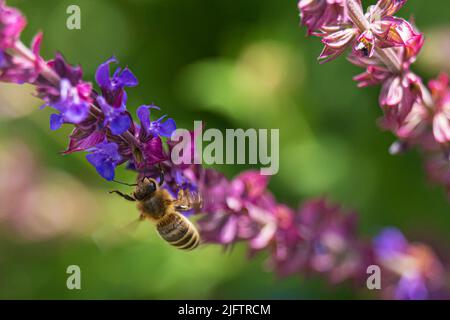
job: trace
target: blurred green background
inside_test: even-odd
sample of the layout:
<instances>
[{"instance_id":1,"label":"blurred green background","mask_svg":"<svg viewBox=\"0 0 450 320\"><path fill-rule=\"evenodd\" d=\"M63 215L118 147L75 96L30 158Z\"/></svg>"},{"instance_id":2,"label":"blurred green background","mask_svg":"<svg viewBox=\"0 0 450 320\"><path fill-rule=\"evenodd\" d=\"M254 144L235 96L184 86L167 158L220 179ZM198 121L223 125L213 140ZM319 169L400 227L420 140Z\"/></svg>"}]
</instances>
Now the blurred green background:
<instances>
[{"instance_id":1,"label":"blurred green background","mask_svg":"<svg viewBox=\"0 0 450 320\"><path fill-rule=\"evenodd\" d=\"M428 182L419 156L415 151L395 158L387 153L394 137L379 130L375 121L381 114L377 104L378 88L358 90L351 77L360 72L343 58L322 66L315 61L322 47L317 39L305 37L305 29L300 29L296 1L262 0L229 1L221 0L38 0L6 1L21 9L30 20L23 37L27 43L38 30L44 31L43 56L50 59L58 50L72 63L79 63L84 67L85 79L92 80L97 66L113 54L137 75L141 85L129 90L129 108L133 112L141 104L153 102L177 121L179 127L191 128L194 120L203 119L210 128L280 128L280 171L271 181L270 188L279 200L295 207L304 199L324 195L360 213L361 234L369 238L385 225L399 226L412 240L425 240L434 245L440 253L448 254L450 222L449 204L442 189ZM208 246L191 253L176 251L161 241L150 225L142 225L134 233L120 230L138 216L134 205L108 195L107 190L118 187L101 179L84 159L84 154L64 156L57 154L66 147L69 126L52 133L47 126L50 110L38 111L41 102L29 95L33 88L0 84L0 298L140 298L144 299L167 298L307 298L366 298L368 293L354 294L347 285L332 286L320 277L278 279L265 268L265 255L248 261L245 248L239 244L231 253L224 253L220 247ZM440 70L449 71L450 39L449 19L450 1L410 0L400 14L405 17L413 15L418 26L426 33L428 41L415 69L427 79L436 76ZM66 289L66 267L72 264L80 265L82 275L82 291ZM82 30L66 29L66 9L71 3L81 6ZM217 167L231 177L247 167L235 165ZM119 179L132 181L133 177L123 169L118 172Z\"/></svg>"}]
</instances>

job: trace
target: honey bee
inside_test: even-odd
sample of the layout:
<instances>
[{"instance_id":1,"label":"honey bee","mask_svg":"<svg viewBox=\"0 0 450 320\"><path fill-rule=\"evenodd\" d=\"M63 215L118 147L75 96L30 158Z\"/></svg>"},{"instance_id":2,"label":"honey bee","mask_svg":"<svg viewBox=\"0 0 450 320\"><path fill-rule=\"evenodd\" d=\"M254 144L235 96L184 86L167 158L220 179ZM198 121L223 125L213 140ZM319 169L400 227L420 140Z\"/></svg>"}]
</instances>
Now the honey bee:
<instances>
[{"instance_id":1,"label":"honey bee","mask_svg":"<svg viewBox=\"0 0 450 320\"><path fill-rule=\"evenodd\" d=\"M154 223L160 236L171 245L179 249L186 250L193 250L200 244L200 236L198 231L191 221L179 212L185 211L195 208L201 208L201 197L192 195L189 191L180 189L176 200L167 190L160 187L164 182L164 176L162 173L159 184L154 179L146 177L142 178L138 183L128 186L136 186L135 190L131 195L127 195L117 190L110 191L110 193L115 193L129 201L135 201L140 214L139 220L149 220Z\"/></svg>"}]
</instances>

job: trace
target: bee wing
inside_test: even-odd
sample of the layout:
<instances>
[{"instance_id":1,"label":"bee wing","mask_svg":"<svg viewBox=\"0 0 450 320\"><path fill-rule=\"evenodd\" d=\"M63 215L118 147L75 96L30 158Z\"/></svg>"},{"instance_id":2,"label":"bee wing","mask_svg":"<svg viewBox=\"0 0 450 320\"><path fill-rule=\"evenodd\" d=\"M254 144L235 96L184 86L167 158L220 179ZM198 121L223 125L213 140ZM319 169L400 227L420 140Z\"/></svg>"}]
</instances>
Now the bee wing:
<instances>
[{"instance_id":1,"label":"bee wing","mask_svg":"<svg viewBox=\"0 0 450 320\"><path fill-rule=\"evenodd\" d=\"M195 193L188 190L180 189L178 193L178 196L176 200L174 200L174 203L176 210L183 211L192 210L190 209L200 210L202 206L203 202L202 198L199 193Z\"/></svg>"},{"instance_id":2,"label":"bee wing","mask_svg":"<svg viewBox=\"0 0 450 320\"><path fill-rule=\"evenodd\" d=\"M132 221L123 227L118 230L120 234L121 233L127 233L127 234L135 231L142 221L144 221L143 217L140 216L140 217Z\"/></svg>"},{"instance_id":3,"label":"bee wing","mask_svg":"<svg viewBox=\"0 0 450 320\"><path fill-rule=\"evenodd\" d=\"M107 250L119 245L120 243L124 242L128 235L136 230L143 218L139 217L138 219L134 220L122 227L115 229L111 229L103 228L96 230L92 236L93 239L98 248L102 251L107 251Z\"/></svg>"},{"instance_id":4,"label":"bee wing","mask_svg":"<svg viewBox=\"0 0 450 320\"><path fill-rule=\"evenodd\" d=\"M192 208L199 210L202 208L203 204L203 199L200 193L195 192L188 192L188 200Z\"/></svg>"}]
</instances>

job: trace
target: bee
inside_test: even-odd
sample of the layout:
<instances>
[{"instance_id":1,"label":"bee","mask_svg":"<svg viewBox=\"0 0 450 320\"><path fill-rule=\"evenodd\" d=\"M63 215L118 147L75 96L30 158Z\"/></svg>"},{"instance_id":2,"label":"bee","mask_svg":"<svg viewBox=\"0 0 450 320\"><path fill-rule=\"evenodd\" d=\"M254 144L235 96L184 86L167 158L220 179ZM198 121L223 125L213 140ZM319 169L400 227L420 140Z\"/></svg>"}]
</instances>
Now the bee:
<instances>
[{"instance_id":1,"label":"bee","mask_svg":"<svg viewBox=\"0 0 450 320\"><path fill-rule=\"evenodd\" d=\"M167 190L160 188L164 182L164 176L162 173L158 184L155 179L145 177L136 183L128 186L136 186L135 191L130 195L124 194L117 190L110 191L110 193L115 193L127 200L137 202L137 207L140 213L139 220L149 220L155 224L157 231L161 237L171 245L179 249L186 250L193 250L200 244L200 236L198 230L190 220L180 213L180 211L186 211L195 208L201 208L201 200L200 196L194 195L189 191L180 189L176 200Z\"/></svg>"}]
</instances>

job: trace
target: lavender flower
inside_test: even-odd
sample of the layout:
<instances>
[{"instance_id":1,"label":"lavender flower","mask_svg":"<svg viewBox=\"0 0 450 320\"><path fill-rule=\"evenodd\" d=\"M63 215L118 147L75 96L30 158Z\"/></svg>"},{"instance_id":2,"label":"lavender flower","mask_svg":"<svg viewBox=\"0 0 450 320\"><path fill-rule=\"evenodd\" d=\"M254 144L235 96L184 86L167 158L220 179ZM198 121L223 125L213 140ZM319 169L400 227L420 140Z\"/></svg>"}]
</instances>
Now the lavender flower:
<instances>
[{"instance_id":1,"label":"lavender flower","mask_svg":"<svg viewBox=\"0 0 450 320\"><path fill-rule=\"evenodd\" d=\"M402 233L398 229L392 228L385 228L374 240L374 249L379 258L385 260L389 260L393 258L399 254L405 253L408 248L408 242Z\"/></svg>"},{"instance_id":2,"label":"lavender flower","mask_svg":"<svg viewBox=\"0 0 450 320\"><path fill-rule=\"evenodd\" d=\"M410 276L406 276L401 278L396 289L395 294L396 299L401 300L427 300L429 293L424 280L420 275L412 275Z\"/></svg>"},{"instance_id":3,"label":"lavender flower","mask_svg":"<svg viewBox=\"0 0 450 320\"><path fill-rule=\"evenodd\" d=\"M51 103L51 106L60 112L60 114L52 114L50 120L50 128L53 130L59 129L63 123L74 123L74 124L82 122L88 115L90 106L88 102L81 99L77 88L72 86L68 79L62 79L60 85L61 87L58 101Z\"/></svg>"},{"instance_id":4,"label":"lavender flower","mask_svg":"<svg viewBox=\"0 0 450 320\"><path fill-rule=\"evenodd\" d=\"M71 123L76 125L70 137L69 146L64 153L69 154L75 152L90 150L106 140L117 145L121 159L120 163L128 162L130 167L141 170L165 160L169 156L164 152L161 137L169 137L175 128L175 122L171 119L164 122L160 119L153 122L140 116L140 120L147 124L141 128L138 124L134 123L126 107L127 95L124 88L137 85L137 81L131 70L118 68L111 78L109 71L109 64L118 61L114 58L108 60L97 69L96 78L102 92L101 96L92 90L92 84L81 81L82 71L80 67L73 67L66 63L63 57L58 54L55 59L47 63L48 67L53 71L56 78L55 82L50 82L44 77L38 78L37 85L38 96L61 113L51 117L51 129L58 129L62 123ZM109 174L101 174L103 178L111 177L110 172L116 167L110 165L101 167L95 165L100 173L106 170ZM148 133L145 137L140 133L143 129Z\"/></svg>"},{"instance_id":5,"label":"lavender flower","mask_svg":"<svg viewBox=\"0 0 450 320\"><path fill-rule=\"evenodd\" d=\"M118 67L111 78L109 67L111 63L117 63L116 59L113 57L108 60L99 66L96 73L96 83L100 86L103 96L98 96L97 101L103 112L105 117L103 125L107 126L109 123L109 127L113 135L120 135L129 129L132 121L129 115L126 111L126 106L127 96L124 90L125 87L133 87L137 85L138 81L132 72L128 68L122 69Z\"/></svg>"},{"instance_id":6,"label":"lavender flower","mask_svg":"<svg viewBox=\"0 0 450 320\"><path fill-rule=\"evenodd\" d=\"M84 121L88 117L92 100L91 96L92 92L92 84L82 81L82 72L80 67L73 67L67 64L61 55L57 54L54 60L50 61L47 65L58 77L58 83L53 83L41 77L36 80L38 96L45 101L47 105L53 108L59 112L58 114L52 114L50 120L50 127L53 131L59 129L63 123L79 124ZM43 60L40 57L38 59Z\"/></svg>"},{"instance_id":7,"label":"lavender flower","mask_svg":"<svg viewBox=\"0 0 450 320\"><path fill-rule=\"evenodd\" d=\"M111 63L119 63L114 56L105 62L100 65L96 72L95 78L98 85L100 86L102 93L106 100L112 107L117 108L121 107L124 103L123 99L124 91L123 89L126 87L133 87L138 84L138 80L134 75L127 67L122 70L120 67L116 69L112 77L110 75L110 69L109 67Z\"/></svg>"},{"instance_id":8,"label":"lavender flower","mask_svg":"<svg viewBox=\"0 0 450 320\"><path fill-rule=\"evenodd\" d=\"M131 118L126 111L126 94L124 93L122 97L121 106L117 107L110 106L102 95L97 97L97 102L103 112L104 116L103 127L109 127L111 133L115 135L119 135L123 133L129 129L132 122Z\"/></svg>"},{"instance_id":9,"label":"lavender flower","mask_svg":"<svg viewBox=\"0 0 450 320\"><path fill-rule=\"evenodd\" d=\"M167 116L165 115L155 121L150 121L150 109L155 109L160 110L159 108L153 105L147 106L144 105L139 107L137 111L137 116L141 123L139 135L140 139L144 141L148 139L149 137L160 136L169 138L176 129L176 122L171 118L166 119L168 120L163 121Z\"/></svg>"},{"instance_id":10,"label":"lavender flower","mask_svg":"<svg viewBox=\"0 0 450 320\"><path fill-rule=\"evenodd\" d=\"M109 181L113 180L115 175L115 170L116 166L120 163L122 159L118 151L118 145L112 142L103 142L96 145L95 148L88 150L92 153L86 155L86 159L94 166L99 174L104 178Z\"/></svg>"}]
</instances>

